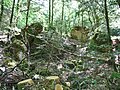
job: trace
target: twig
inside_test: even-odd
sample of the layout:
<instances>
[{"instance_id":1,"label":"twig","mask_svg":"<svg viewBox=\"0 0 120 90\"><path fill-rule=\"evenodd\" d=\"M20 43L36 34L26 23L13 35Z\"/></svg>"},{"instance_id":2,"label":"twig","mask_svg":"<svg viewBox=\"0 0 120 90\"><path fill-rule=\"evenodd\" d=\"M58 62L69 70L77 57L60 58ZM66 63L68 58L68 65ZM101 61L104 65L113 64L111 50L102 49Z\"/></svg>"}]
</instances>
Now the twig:
<instances>
[{"instance_id":1,"label":"twig","mask_svg":"<svg viewBox=\"0 0 120 90\"><path fill-rule=\"evenodd\" d=\"M21 60L19 60L21 61L8 72L6 72L1 76L0 80L3 81L4 81L4 80L9 74L15 70L15 68L19 66L26 57L25 57Z\"/></svg>"}]
</instances>

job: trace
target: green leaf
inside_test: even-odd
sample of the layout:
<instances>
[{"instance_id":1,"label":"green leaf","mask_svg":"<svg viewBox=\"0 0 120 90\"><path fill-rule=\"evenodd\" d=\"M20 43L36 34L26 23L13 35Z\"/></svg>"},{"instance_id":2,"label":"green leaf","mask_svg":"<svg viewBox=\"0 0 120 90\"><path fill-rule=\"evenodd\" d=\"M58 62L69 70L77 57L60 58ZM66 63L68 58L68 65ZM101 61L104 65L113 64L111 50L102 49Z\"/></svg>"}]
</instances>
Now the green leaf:
<instances>
[{"instance_id":1,"label":"green leaf","mask_svg":"<svg viewBox=\"0 0 120 90\"><path fill-rule=\"evenodd\" d=\"M111 78L119 78L120 80L120 73L116 72L113 72L111 76Z\"/></svg>"}]
</instances>

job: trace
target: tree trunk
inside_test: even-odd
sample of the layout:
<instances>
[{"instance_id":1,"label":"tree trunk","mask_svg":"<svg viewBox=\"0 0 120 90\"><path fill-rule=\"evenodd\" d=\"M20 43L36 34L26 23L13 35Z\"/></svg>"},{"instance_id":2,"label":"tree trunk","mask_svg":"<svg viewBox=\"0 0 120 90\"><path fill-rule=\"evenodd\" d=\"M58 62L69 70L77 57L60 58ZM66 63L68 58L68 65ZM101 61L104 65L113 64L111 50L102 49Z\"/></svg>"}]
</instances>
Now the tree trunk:
<instances>
[{"instance_id":1,"label":"tree trunk","mask_svg":"<svg viewBox=\"0 0 120 90\"><path fill-rule=\"evenodd\" d=\"M62 6L62 20L61 18L63 24L64 14L64 0L62 0L63 5Z\"/></svg>"},{"instance_id":2,"label":"tree trunk","mask_svg":"<svg viewBox=\"0 0 120 90\"><path fill-rule=\"evenodd\" d=\"M104 0L104 2L105 14L106 23L107 27L108 37L109 41L108 42L111 46L111 38L110 34L109 21L108 13L107 6L107 0Z\"/></svg>"},{"instance_id":3,"label":"tree trunk","mask_svg":"<svg viewBox=\"0 0 120 90\"><path fill-rule=\"evenodd\" d=\"M15 1L16 0L13 0L12 11L10 21L10 28L12 25L12 21L14 14ZM8 32L7 39L9 42L9 38L10 34L9 36L10 30L9 28Z\"/></svg>"},{"instance_id":4,"label":"tree trunk","mask_svg":"<svg viewBox=\"0 0 120 90\"><path fill-rule=\"evenodd\" d=\"M53 6L54 0L52 0L52 4L51 7L52 5L52 10L51 21L51 25L53 25L53 21L54 13L53 15L54 4Z\"/></svg>"},{"instance_id":5,"label":"tree trunk","mask_svg":"<svg viewBox=\"0 0 120 90\"><path fill-rule=\"evenodd\" d=\"M28 4L27 5L27 9L26 22L26 28L28 25L28 19L29 15L30 3L31 0L27 0Z\"/></svg>"},{"instance_id":6,"label":"tree trunk","mask_svg":"<svg viewBox=\"0 0 120 90\"><path fill-rule=\"evenodd\" d=\"M17 3L17 10L16 21L16 25L17 27L18 17L19 19L20 8L20 4L21 4L20 0L18 0Z\"/></svg>"},{"instance_id":7,"label":"tree trunk","mask_svg":"<svg viewBox=\"0 0 120 90\"><path fill-rule=\"evenodd\" d=\"M4 7L4 1L2 0L1 3L1 8L0 19L0 25L1 25L3 13Z\"/></svg>"},{"instance_id":8,"label":"tree trunk","mask_svg":"<svg viewBox=\"0 0 120 90\"><path fill-rule=\"evenodd\" d=\"M82 20L81 19L82 26L83 28L84 24L84 14L82 10L81 18Z\"/></svg>"},{"instance_id":9,"label":"tree trunk","mask_svg":"<svg viewBox=\"0 0 120 90\"><path fill-rule=\"evenodd\" d=\"M51 22L51 0L49 0L49 25Z\"/></svg>"},{"instance_id":10,"label":"tree trunk","mask_svg":"<svg viewBox=\"0 0 120 90\"><path fill-rule=\"evenodd\" d=\"M107 6L107 0L104 0L104 4L105 12L105 16L107 28L108 36L108 38L109 42L108 40L109 45L113 46L111 45L112 43L111 39L110 34L109 21L108 13ZM115 62L115 58L112 58L111 61L108 62L111 62L114 70L115 71L117 72L117 68ZM110 52L112 52L111 50Z\"/></svg>"}]
</instances>

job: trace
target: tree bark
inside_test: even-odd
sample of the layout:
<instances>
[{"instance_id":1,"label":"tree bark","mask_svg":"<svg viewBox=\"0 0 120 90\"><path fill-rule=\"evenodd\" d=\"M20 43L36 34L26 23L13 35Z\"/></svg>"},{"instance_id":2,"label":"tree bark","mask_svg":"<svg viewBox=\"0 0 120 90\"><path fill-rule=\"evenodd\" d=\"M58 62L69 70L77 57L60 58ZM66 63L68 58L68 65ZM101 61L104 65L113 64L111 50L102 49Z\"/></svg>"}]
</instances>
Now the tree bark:
<instances>
[{"instance_id":1,"label":"tree bark","mask_svg":"<svg viewBox=\"0 0 120 90\"><path fill-rule=\"evenodd\" d=\"M16 0L13 0L12 11L10 21L10 26L9 24L10 28L12 26L12 21L14 14L15 1ZM7 38L8 42L9 40L9 36L10 38L9 32L10 34L10 29L8 31Z\"/></svg>"},{"instance_id":2,"label":"tree bark","mask_svg":"<svg viewBox=\"0 0 120 90\"><path fill-rule=\"evenodd\" d=\"M16 10L17 8L16 12L17 10L16 21L16 25L17 27L18 17L19 19L20 8L20 4L21 4L20 0L18 0L17 2L17 6Z\"/></svg>"},{"instance_id":3,"label":"tree bark","mask_svg":"<svg viewBox=\"0 0 120 90\"><path fill-rule=\"evenodd\" d=\"M62 6L62 20L61 18L63 24L64 14L64 0L62 0L63 5Z\"/></svg>"},{"instance_id":4,"label":"tree bark","mask_svg":"<svg viewBox=\"0 0 120 90\"><path fill-rule=\"evenodd\" d=\"M2 19L4 8L4 1L2 0L1 3L1 8L0 19L0 24L1 26Z\"/></svg>"},{"instance_id":5,"label":"tree bark","mask_svg":"<svg viewBox=\"0 0 120 90\"><path fill-rule=\"evenodd\" d=\"M31 53L30 49L31 50L29 41L27 36L27 32L25 31L24 30L25 35L24 39L25 37L25 41L27 46L27 56L28 64L30 61L30 51ZM27 30L28 24L28 20L30 8L30 1L32 0L27 0L27 10L26 21L26 25L25 30Z\"/></svg>"},{"instance_id":6,"label":"tree bark","mask_svg":"<svg viewBox=\"0 0 120 90\"><path fill-rule=\"evenodd\" d=\"M110 33L109 20L107 7L107 0L104 0L104 6L105 12L105 16L107 28L108 36L108 40L109 40L108 42L111 46L111 37Z\"/></svg>"},{"instance_id":7,"label":"tree bark","mask_svg":"<svg viewBox=\"0 0 120 90\"><path fill-rule=\"evenodd\" d=\"M49 25L51 22L51 0L49 0Z\"/></svg>"},{"instance_id":8,"label":"tree bark","mask_svg":"<svg viewBox=\"0 0 120 90\"><path fill-rule=\"evenodd\" d=\"M13 0L12 11L10 21L10 28L12 24L12 21L14 13L15 1L16 0Z\"/></svg>"},{"instance_id":9,"label":"tree bark","mask_svg":"<svg viewBox=\"0 0 120 90\"><path fill-rule=\"evenodd\" d=\"M26 28L28 25L28 19L29 15L30 3L31 0L27 0L28 4L27 5L27 9L26 22Z\"/></svg>"},{"instance_id":10,"label":"tree bark","mask_svg":"<svg viewBox=\"0 0 120 90\"><path fill-rule=\"evenodd\" d=\"M111 37L110 33L109 20L107 7L107 0L104 0L104 4L105 12L105 16L107 28L108 36L108 41L109 39L108 43L111 47L112 45ZM111 61L108 62L111 62L112 65L115 72L116 71L117 73L117 68L115 62L115 58L112 58ZM112 49L110 52L112 53Z\"/></svg>"},{"instance_id":11,"label":"tree bark","mask_svg":"<svg viewBox=\"0 0 120 90\"><path fill-rule=\"evenodd\" d=\"M52 4L51 7L52 5L52 10L51 21L51 25L53 25L53 21L54 13L53 15L54 10L53 12L54 7L53 2L54 4L54 0L52 0Z\"/></svg>"}]
</instances>

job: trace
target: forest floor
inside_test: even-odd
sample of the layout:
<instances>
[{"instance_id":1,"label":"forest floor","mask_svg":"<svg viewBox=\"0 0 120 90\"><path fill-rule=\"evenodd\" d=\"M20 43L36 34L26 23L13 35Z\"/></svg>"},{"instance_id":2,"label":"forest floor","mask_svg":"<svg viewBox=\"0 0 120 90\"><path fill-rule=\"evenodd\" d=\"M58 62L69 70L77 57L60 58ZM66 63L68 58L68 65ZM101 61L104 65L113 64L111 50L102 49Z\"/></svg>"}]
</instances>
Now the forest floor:
<instances>
[{"instance_id":1,"label":"forest floor","mask_svg":"<svg viewBox=\"0 0 120 90\"><path fill-rule=\"evenodd\" d=\"M0 76L0 79L3 80L3 83L9 83L7 84L14 82L12 83L17 83L24 79L32 78L36 84L32 87L35 90L44 90L46 88L45 90L53 90L52 89L51 86L53 84L48 83L45 78L49 76L59 76L61 83L64 86L65 90L118 90L120 89L119 84L120 86L119 74L115 72L113 66L107 61L111 58L110 57L108 53L101 53L93 51L89 51L86 46L82 47L79 47L80 45L74 50L74 45L72 45L70 43L75 43L73 42L69 42L69 43L70 45L65 45L65 48L57 47L58 41L55 40L54 42L50 41L47 41L49 42L42 40L43 44L40 43L36 49L34 53L32 53L31 60L31 64L27 66L25 65L27 65L25 61L21 63L17 62L20 64L15 64L13 60L12 63L8 63L13 65L12 69L7 62L8 67L4 67L8 70L7 71L1 71L4 73L3 76L5 75L5 77ZM0 63L4 61L5 59L3 53L5 47L1 44L6 41L7 38L6 35L0 34L0 39L1 43L0 48ZM70 86L64 85L67 82L71 83L70 84ZM2 70L4 65L3 64L0 68ZM35 89L39 87L43 88L43 89ZM24 72L25 76L23 75L21 76L22 72L23 74ZM38 76L36 80L36 75ZM16 76L16 77L14 76L15 74ZM48 87L45 86L48 85ZM10 71L9 73L7 72ZM47 89L50 88L51 88L51 89ZM17 80L16 78L17 76ZM12 78L12 82L11 80Z\"/></svg>"}]
</instances>

